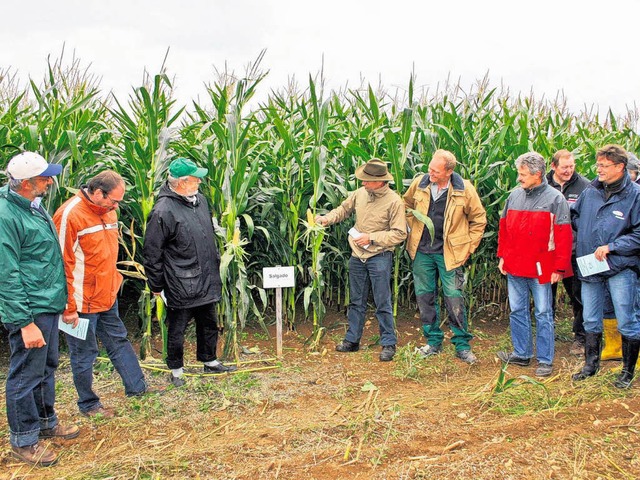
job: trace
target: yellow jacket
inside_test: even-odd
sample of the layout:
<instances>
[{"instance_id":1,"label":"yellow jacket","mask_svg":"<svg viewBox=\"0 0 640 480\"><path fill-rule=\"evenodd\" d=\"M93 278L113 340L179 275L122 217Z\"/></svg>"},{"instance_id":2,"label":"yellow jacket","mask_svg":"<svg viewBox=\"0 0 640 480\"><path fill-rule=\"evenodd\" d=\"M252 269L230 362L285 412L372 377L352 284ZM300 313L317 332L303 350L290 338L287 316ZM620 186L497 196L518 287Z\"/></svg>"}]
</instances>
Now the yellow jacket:
<instances>
[{"instance_id":1,"label":"yellow jacket","mask_svg":"<svg viewBox=\"0 0 640 480\"><path fill-rule=\"evenodd\" d=\"M486 212L474 187L470 182L454 172L451 177L447 197L443 229L444 245L443 252L446 269L451 270L464 264L469 256L476 250L482 238L486 223ZM430 183L428 174L415 178L403 197L406 207L427 214L431 198ZM409 224L410 232L406 247L410 257L414 260L424 229L424 224L408 212L407 219Z\"/></svg>"}]
</instances>

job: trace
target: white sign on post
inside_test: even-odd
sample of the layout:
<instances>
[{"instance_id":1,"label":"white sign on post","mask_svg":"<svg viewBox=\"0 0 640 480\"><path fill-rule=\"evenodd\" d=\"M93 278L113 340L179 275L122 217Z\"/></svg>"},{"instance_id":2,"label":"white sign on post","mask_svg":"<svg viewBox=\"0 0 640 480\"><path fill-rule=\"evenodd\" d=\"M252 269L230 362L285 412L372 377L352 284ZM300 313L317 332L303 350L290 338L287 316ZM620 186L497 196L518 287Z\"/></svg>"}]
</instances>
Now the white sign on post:
<instances>
[{"instance_id":1,"label":"white sign on post","mask_svg":"<svg viewBox=\"0 0 640 480\"><path fill-rule=\"evenodd\" d=\"M294 266L289 266L283 267L277 266L279 267L267 267L263 268L263 288L278 288L295 287L295 281Z\"/></svg>"},{"instance_id":2,"label":"white sign on post","mask_svg":"<svg viewBox=\"0 0 640 480\"><path fill-rule=\"evenodd\" d=\"M282 288L295 287L295 275L293 266L288 266L284 267L279 266L275 267L263 267L263 288L267 289L272 287L276 289L276 337L277 344L276 346L278 358L282 357Z\"/></svg>"}]
</instances>

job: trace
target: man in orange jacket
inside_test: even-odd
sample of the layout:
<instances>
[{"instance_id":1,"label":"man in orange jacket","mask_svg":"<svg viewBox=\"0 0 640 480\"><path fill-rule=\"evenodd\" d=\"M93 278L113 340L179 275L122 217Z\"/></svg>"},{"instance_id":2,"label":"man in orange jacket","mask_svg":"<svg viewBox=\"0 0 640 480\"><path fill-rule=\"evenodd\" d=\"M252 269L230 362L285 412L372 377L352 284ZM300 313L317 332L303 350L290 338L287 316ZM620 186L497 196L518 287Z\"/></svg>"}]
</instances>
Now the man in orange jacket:
<instances>
[{"instance_id":1,"label":"man in orange jacket","mask_svg":"<svg viewBox=\"0 0 640 480\"><path fill-rule=\"evenodd\" d=\"M103 405L92 387L93 365L98 355L97 336L103 344L109 357L122 379L127 396L138 396L147 392L147 386L136 355L127 337L127 330L119 316L117 294L123 279L116 267L118 252L118 226L116 208L123 199L125 192L124 180L115 172L108 170L100 173L93 178L57 210L53 217L58 233L64 261L68 290L67 307L63 314L63 322L77 326L80 317L89 319L89 326L85 340L67 334L74 383L79 396L78 406L82 414L91 417L99 414L108 418L115 416L113 411Z\"/></svg>"}]
</instances>

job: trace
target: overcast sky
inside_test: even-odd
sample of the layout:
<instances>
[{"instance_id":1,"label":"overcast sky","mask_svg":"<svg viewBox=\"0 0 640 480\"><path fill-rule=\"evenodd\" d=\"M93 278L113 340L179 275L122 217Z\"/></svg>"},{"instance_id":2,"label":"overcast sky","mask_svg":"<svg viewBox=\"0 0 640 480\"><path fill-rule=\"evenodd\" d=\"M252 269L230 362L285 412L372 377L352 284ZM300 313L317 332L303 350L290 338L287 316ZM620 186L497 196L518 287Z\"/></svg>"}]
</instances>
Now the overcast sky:
<instances>
[{"instance_id":1,"label":"overcast sky","mask_svg":"<svg viewBox=\"0 0 640 480\"><path fill-rule=\"evenodd\" d=\"M341 0L182 0L110 0L95 2L89 0L3 1L3 24L0 30L0 69L12 68L24 82L30 76L39 82L45 73L47 56L57 57L66 43L66 57L74 54L100 78L103 91L113 90L124 101L133 85L139 86L144 68L156 74L169 47L168 73L176 78L177 98L182 104L204 93L203 83L214 80L214 67L223 68L225 63L238 73L265 48L266 52L262 67L271 71L260 90L264 96L271 88L284 87L293 75L304 85L309 73L318 73L324 60L324 74L330 86L359 86L361 76L376 86L381 83L389 89L406 88L412 68L417 76L417 85L434 89L449 76L467 86L488 72L492 85L504 84L513 92L533 92L539 97L555 98L561 90L574 112L595 105L603 113L611 107L617 115L640 103L640 0L536 0L439 0L375 0L363 1Z\"/></svg>"}]
</instances>

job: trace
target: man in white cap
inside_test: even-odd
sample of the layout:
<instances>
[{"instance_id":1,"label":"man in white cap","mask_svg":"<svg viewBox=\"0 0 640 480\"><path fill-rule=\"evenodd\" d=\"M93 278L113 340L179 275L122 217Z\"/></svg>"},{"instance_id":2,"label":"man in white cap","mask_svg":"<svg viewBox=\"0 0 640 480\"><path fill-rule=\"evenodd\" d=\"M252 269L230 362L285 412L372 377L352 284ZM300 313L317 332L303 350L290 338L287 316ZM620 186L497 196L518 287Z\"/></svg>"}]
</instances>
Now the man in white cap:
<instances>
[{"instance_id":1,"label":"man in white cap","mask_svg":"<svg viewBox=\"0 0 640 480\"><path fill-rule=\"evenodd\" d=\"M49 447L37 442L44 438L70 439L79 436L79 428L75 425L61 426L54 409L55 397L55 371L58 365L58 322L67 300L67 292L64 268L56 230L50 216L39 203L53 183L52 177L61 173L62 165L48 164L42 156L32 152L24 152L11 159L6 170L10 182L0 189L0 302L0 318L9 332L10 362L6 383L6 402L12 452L14 456L30 464L47 466L56 462L57 454Z\"/></svg>"},{"instance_id":2,"label":"man in white cap","mask_svg":"<svg viewBox=\"0 0 640 480\"><path fill-rule=\"evenodd\" d=\"M404 203L398 194L390 189L388 184L393 178L389 173L385 162L375 158L357 168L355 174L356 178L362 181L362 187L351 194L340 206L323 216L316 216L316 222L325 226L338 223L355 214L356 218L354 227L350 232L348 240L352 250L349 265L350 302L348 310L348 329L344 340L335 347L338 352L353 352L358 351L363 330L370 284L376 306L376 317L379 323L381 351L379 361L391 361L395 355L397 339L394 323L390 282L393 268L393 252L396 246L402 243L407 235Z\"/></svg>"}]
</instances>

